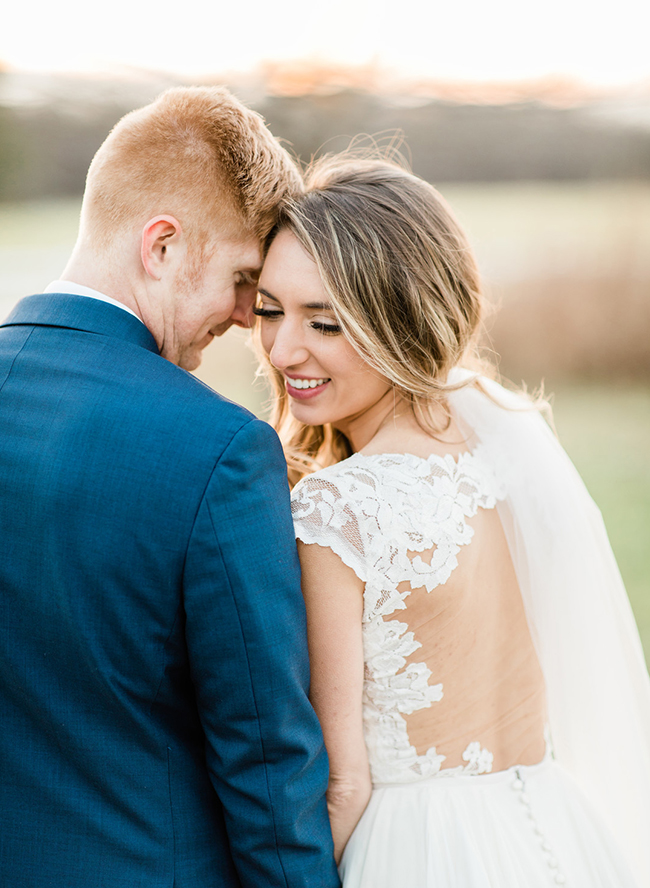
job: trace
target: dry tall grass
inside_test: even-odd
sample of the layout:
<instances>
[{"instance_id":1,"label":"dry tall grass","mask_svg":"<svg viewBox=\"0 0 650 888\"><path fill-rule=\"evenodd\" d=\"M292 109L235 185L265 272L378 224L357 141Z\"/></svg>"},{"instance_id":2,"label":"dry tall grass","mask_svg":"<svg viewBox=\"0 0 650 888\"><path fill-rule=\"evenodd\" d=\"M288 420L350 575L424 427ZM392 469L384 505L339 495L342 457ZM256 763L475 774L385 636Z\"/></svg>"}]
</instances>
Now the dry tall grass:
<instances>
[{"instance_id":1,"label":"dry tall grass","mask_svg":"<svg viewBox=\"0 0 650 888\"><path fill-rule=\"evenodd\" d=\"M496 353L502 356L500 369L508 378L535 381L543 377L559 380L591 380L601 382L620 380L650 380L650 275L641 279L633 277L622 266L619 271L596 277L572 274L546 276L504 285L500 309L491 322L489 340Z\"/></svg>"}]
</instances>

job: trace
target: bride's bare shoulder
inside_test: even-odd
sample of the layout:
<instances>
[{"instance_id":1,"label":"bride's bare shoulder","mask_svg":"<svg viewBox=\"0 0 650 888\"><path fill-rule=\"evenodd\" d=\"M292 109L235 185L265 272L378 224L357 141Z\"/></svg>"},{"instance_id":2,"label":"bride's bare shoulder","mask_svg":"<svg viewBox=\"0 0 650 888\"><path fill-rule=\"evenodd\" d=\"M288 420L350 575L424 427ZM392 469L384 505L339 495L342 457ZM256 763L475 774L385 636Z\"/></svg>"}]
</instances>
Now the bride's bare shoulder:
<instances>
[{"instance_id":1,"label":"bride's bare shoulder","mask_svg":"<svg viewBox=\"0 0 650 888\"><path fill-rule=\"evenodd\" d=\"M446 426L437 431L430 431L425 428L413 417L398 417L395 421L386 424L361 451L364 455L373 455L385 453L408 453L426 459L434 454L440 456L451 455L455 458L472 450L472 441L461 430L453 418L448 418Z\"/></svg>"}]
</instances>

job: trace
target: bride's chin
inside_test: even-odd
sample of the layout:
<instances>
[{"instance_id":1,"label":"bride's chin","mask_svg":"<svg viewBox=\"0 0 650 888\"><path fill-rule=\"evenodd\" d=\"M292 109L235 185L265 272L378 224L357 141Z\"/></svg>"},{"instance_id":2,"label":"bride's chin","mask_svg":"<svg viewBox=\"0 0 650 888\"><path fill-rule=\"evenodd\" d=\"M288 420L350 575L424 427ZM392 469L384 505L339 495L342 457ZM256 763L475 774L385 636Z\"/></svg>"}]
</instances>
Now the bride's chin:
<instances>
[{"instance_id":1,"label":"bride's chin","mask_svg":"<svg viewBox=\"0 0 650 888\"><path fill-rule=\"evenodd\" d=\"M330 422L330 418L314 410L310 410L307 406L301 403L294 403L292 402L290 406L291 415L298 421L306 425L315 426L325 425Z\"/></svg>"}]
</instances>

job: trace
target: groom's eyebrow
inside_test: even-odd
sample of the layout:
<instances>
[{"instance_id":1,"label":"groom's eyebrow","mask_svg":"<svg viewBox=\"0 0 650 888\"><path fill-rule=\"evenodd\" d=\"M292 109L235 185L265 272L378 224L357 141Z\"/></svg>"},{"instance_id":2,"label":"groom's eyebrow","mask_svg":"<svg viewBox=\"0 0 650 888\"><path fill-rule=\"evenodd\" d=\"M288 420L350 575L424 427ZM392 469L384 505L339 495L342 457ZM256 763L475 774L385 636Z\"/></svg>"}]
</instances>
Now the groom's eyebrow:
<instances>
[{"instance_id":1,"label":"groom's eyebrow","mask_svg":"<svg viewBox=\"0 0 650 888\"><path fill-rule=\"evenodd\" d=\"M254 268L250 268L242 269L238 272L242 278L242 283L252 284L256 285L260 275L261 271L261 267Z\"/></svg>"},{"instance_id":2,"label":"groom's eyebrow","mask_svg":"<svg viewBox=\"0 0 650 888\"><path fill-rule=\"evenodd\" d=\"M326 302L310 302L302 305L301 308L316 310L331 311L333 310L331 304ZM279 300L266 290L258 287L258 292L263 296L279 304Z\"/></svg>"}]
</instances>

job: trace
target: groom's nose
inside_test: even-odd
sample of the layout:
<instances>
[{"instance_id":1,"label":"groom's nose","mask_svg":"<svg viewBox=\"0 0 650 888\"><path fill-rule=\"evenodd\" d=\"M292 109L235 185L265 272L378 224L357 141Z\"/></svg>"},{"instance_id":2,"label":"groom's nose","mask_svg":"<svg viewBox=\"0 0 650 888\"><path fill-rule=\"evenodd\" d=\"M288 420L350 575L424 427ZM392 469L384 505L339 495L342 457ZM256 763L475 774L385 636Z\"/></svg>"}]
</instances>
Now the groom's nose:
<instances>
[{"instance_id":1,"label":"groom's nose","mask_svg":"<svg viewBox=\"0 0 650 888\"><path fill-rule=\"evenodd\" d=\"M237 284L235 288L235 306L231 315L230 320L233 324L246 329L252 327L254 320L254 316L252 312L256 296L257 288L255 283L247 283Z\"/></svg>"}]
</instances>

